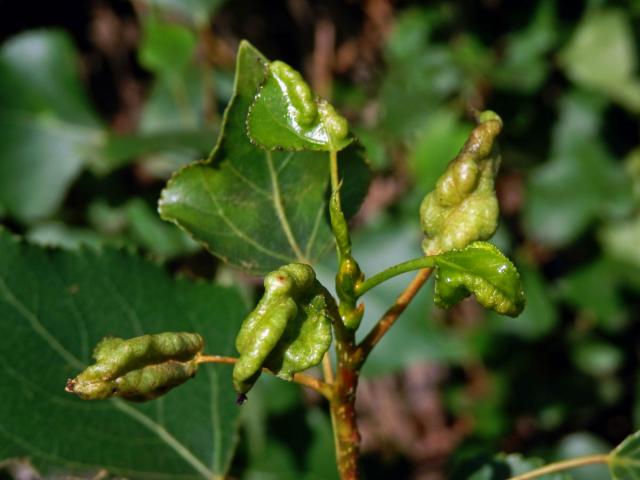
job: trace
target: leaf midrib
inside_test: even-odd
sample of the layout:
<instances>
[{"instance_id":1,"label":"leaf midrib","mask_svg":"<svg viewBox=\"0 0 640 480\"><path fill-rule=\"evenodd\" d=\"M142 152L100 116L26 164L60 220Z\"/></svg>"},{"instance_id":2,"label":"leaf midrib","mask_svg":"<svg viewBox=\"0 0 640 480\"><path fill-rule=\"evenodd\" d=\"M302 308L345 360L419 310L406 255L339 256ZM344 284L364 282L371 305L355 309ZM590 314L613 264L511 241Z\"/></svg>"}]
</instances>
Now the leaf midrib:
<instances>
[{"instance_id":1,"label":"leaf midrib","mask_svg":"<svg viewBox=\"0 0 640 480\"><path fill-rule=\"evenodd\" d=\"M270 175L273 195L273 205L288 242L297 260L308 264L308 262L301 250L294 236L289 222L285 212L280 192L278 178L274 168L272 156L270 151L265 151L265 156Z\"/></svg>"}]
</instances>

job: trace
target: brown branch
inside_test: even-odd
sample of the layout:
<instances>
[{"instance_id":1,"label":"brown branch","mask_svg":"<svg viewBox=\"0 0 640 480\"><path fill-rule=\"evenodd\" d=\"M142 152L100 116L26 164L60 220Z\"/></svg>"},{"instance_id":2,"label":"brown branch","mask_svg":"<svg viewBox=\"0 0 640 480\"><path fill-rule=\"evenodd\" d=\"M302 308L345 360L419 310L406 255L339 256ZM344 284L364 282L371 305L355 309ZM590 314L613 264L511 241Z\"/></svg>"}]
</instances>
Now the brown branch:
<instances>
[{"instance_id":1,"label":"brown branch","mask_svg":"<svg viewBox=\"0 0 640 480\"><path fill-rule=\"evenodd\" d=\"M429 278L433 269L429 268L420 270L404 291L399 295L394 303L386 312L358 346L356 354L358 361L360 365L364 362L371 351L379 342L406 308L424 284Z\"/></svg>"},{"instance_id":2,"label":"brown branch","mask_svg":"<svg viewBox=\"0 0 640 480\"><path fill-rule=\"evenodd\" d=\"M327 400L331 400L333 396L333 386L312 376L300 373L295 373L291 381L312 389L324 396ZM234 364L239 360L235 357L231 357L214 355L199 355L197 359L197 363L209 363ZM275 375L273 371L267 368L262 368L262 371L270 374Z\"/></svg>"}]
</instances>

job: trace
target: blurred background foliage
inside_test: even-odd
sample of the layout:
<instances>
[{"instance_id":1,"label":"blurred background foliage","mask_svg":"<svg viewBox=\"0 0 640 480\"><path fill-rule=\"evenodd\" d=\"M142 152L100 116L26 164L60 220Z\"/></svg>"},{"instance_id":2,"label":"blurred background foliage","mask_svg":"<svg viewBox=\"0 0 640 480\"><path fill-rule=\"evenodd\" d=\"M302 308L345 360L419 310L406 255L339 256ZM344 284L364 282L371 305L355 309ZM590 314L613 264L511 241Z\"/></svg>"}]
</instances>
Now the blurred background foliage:
<instances>
[{"instance_id":1,"label":"blurred background foliage","mask_svg":"<svg viewBox=\"0 0 640 480\"><path fill-rule=\"evenodd\" d=\"M423 1L350 1L164 0L48 2L27 1L6 3L0 26L0 218L4 226L36 243L74 249L84 244L132 246L183 275L243 284L247 296L254 299L259 282L224 267L155 213L159 191L174 169L208 154L215 143L222 111L231 93L235 48L245 37L272 59L281 59L301 70L319 94L331 99L347 117L364 144L376 176L369 196L354 223L354 253L368 274L419 254L418 204L463 143L475 109L492 108L504 118L503 163L497 184L502 216L494 242L515 259L523 276L529 304L516 320L488 314L470 300L447 312L433 308L429 291L422 294L372 356L358 394L365 478L499 478L499 469L527 461L507 454L486 465L481 460L502 451L550 460L606 451L640 426L639 338L640 280L640 0ZM331 428L321 400L291 385L265 378L252 400L243 407L242 438L231 476L246 479L335 479ZM366 331L408 280L406 276L367 296ZM579 480L607 478L595 466L571 474ZM317 268L325 282L332 280L333 258Z\"/></svg>"}]
</instances>

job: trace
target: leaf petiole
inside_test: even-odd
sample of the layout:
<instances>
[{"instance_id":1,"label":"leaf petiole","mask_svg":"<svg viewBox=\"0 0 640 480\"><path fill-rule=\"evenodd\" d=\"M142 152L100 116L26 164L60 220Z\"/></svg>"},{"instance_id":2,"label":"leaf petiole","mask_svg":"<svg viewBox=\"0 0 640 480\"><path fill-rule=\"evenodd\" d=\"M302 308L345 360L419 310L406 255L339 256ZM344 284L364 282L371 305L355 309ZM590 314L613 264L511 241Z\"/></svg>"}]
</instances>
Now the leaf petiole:
<instances>
[{"instance_id":1,"label":"leaf petiole","mask_svg":"<svg viewBox=\"0 0 640 480\"><path fill-rule=\"evenodd\" d=\"M405 289L396 299L394 303L385 313L358 346L355 355L357 364L362 365L372 350L393 325L398 318L404 311L412 300L429 278L434 269L431 268L424 268L419 271L411 282Z\"/></svg>"},{"instance_id":2,"label":"leaf petiole","mask_svg":"<svg viewBox=\"0 0 640 480\"><path fill-rule=\"evenodd\" d=\"M549 474L580 467L595 464L608 464L610 455L606 454L600 454L575 458L570 460L552 463L543 467L533 470L529 472L511 477L507 480L529 480Z\"/></svg>"},{"instance_id":3,"label":"leaf petiole","mask_svg":"<svg viewBox=\"0 0 640 480\"><path fill-rule=\"evenodd\" d=\"M355 291L357 297L360 297L373 288L382 283L398 275L417 270L428 268L433 268L435 265L435 256L428 256L414 259L392 266L376 274L357 285Z\"/></svg>"},{"instance_id":4,"label":"leaf petiole","mask_svg":"<svg viewBox=\"0 0 640 480\"><path fill-rule=\"evenodd\" d=\"M339 259L339 264L346 259L351 257L351 242L347 223L341 206L340 189L340 183L338 167L337 154L337 150L330 150L329 154L330 158L331 197L330 202L330 217L332 229L336 242Z\"/></svg>"},{"instance_id":5,"label":"leaf petiole","mask_svg":"<svg viewBox=\"0 0 640 480\"><path fill-rule=\"evenodd\" d=\"M295 373L291 381L314 390L331 402L333 395L333 389L332 385L312 376L301 373ZM206 363L233 364L238 363L238 358L225 356L211 355L199 355L196 359L197 364ZM263 368L262 371L269 374L276 375L272 371L267 368Z\"/></svg>"}]
</instances>

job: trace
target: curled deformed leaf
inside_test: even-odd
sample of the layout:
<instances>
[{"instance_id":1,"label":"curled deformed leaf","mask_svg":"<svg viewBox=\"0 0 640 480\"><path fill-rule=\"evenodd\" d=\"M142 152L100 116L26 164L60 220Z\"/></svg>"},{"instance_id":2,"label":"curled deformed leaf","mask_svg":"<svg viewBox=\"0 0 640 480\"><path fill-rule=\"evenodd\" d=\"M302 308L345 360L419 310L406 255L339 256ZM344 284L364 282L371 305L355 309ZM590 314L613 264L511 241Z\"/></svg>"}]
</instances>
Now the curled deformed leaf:
<instances>
[{"instance_id":1,"label":"curled deformed leaf","mask_svg":"<svg viewBox=\"0 0 640 480\"><path fill-rule=\"evenodd\" d=\"M353 140L350 136L346 119L337 113L331 104L313 94L309 86L298 72L288 65L280 61L274 61L269 64L266 79L255 98L250 108L247 123L249 137L263 148L269 149L338 151L346 147Z\"/></svg>"},{"instance_id":2,"label":"curled deformed leaf","mask_svg":"<svg viewBox=\"0 0 640 480\"><path fill-rule=\"evenodd\" d=\"M233 376L234 388L243 395L251 388L261 373L262 368L267 368L281 378L291 379L294 374L318 364L331 344L331 323L323 287L319 283L312 268L305 264L294 263L282 267L266 276L264 281L265 291L264 295L256 307L245 320L236 339L236 347L240 356L234 367Z\"/></svg>"},{"instance_id":3,"label":"curled deformed leaf","mask_svg":"<svg viewBox=\"0 0 640 480\"><path fill-rule=\"evenodd\" d=\"M145 335L126 340L115 337L104 338L96 347L93 353L96 363L88 367L74 379L68 381L66 390L77 395L86 400L102 399L112 397L121 397L135 401L143 401L155 398L193 377L197 369L196 357L203 350L204 342L199 334L179 332L166 332L161 334Z\"/></svg>"},{"instance_id":4,"label":"curled deformed leaf","mask_svg":"<svg viewBox=\"0 0 640 480\"><path fill-rule=\"evenodd\" d=\"M431 255L462 248L474 241L488 239L496 230L499 210L494 188L494 180L501 159L494 140L502 129L502 122L499 116L493 112L485 111L479 117L479 124L473 131L459 154L449 165L436 184L436 188L425 197L420 208L421 225L426 237L422 244L426 255Z\"/></svg>"},{"instance_id":5,"label":"curled deformed leaf","mask_svg":"<svg viewBox=\"0 0 640 480\"><path fill-rule=\"evenodd\" d=\"M491 244L479 241L472 243L462 250L453 250L434 257L434 263L436 267L434 301L441 307L450 307L471 294L475 296L480 304L501 314L512 316L517 316L524 308L525 298L519 274L512 262L502 254L498 248Z\"/></svg>"}]
</instances>

